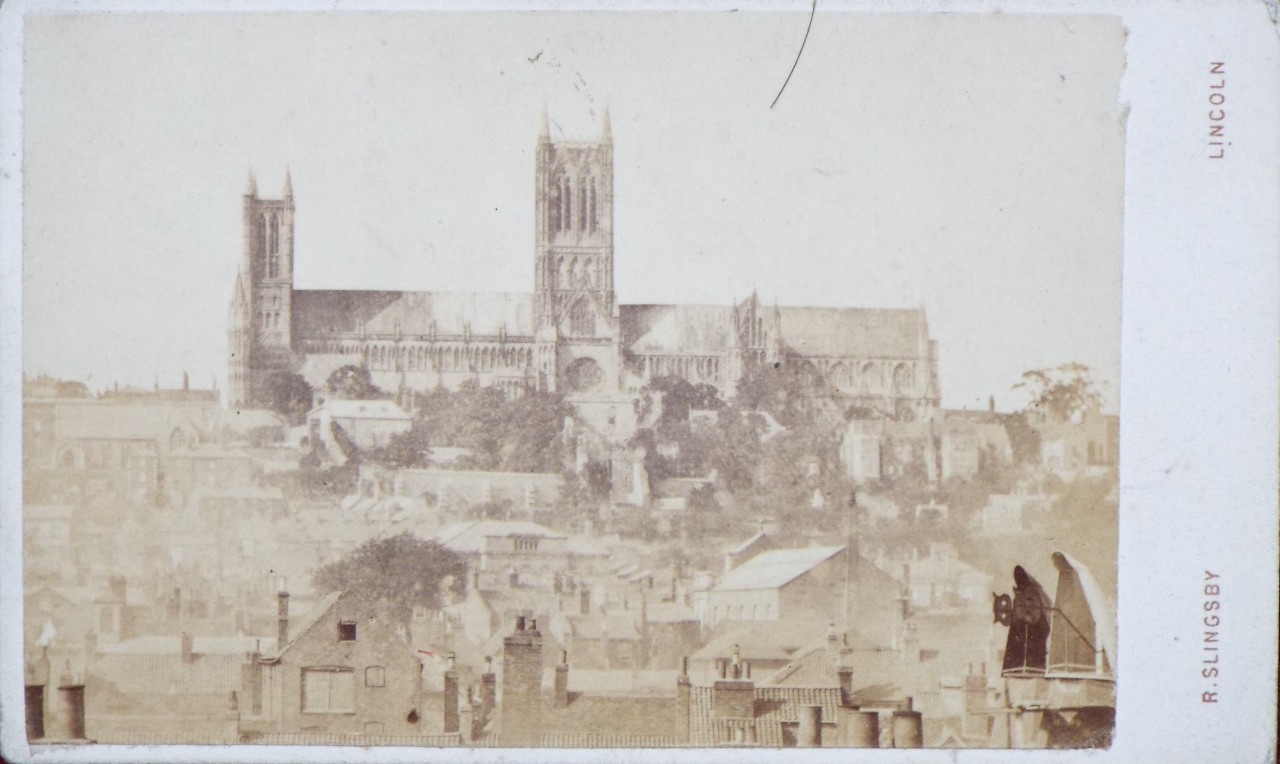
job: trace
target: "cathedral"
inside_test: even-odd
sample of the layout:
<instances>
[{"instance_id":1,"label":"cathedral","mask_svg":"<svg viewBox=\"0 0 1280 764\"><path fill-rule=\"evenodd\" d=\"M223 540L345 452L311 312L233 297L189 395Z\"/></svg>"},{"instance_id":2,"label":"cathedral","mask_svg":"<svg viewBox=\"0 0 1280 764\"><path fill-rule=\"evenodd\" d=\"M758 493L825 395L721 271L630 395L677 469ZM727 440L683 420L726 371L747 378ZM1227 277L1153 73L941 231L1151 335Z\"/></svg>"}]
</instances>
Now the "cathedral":
<instances>
[{"instance_id":1,"label":"cathedral","mask_svg":"<svg viewBox=\"0 0 1280 764\"><path fill-rule=\"evenodd\" d=\"M642 387L655 376L676 375L695 384L708 383L732 397L737 381L752 364L787 364L833 394L847 412L899 421L930 420L939 404L936 342L929 337L924 310L767 306L754 294L739 303L724 305L618 304L614 291L613 141L607 110L599 137L587 141L552 140L545 113L537 141L535 175L535 273L532 292L299 290L293 287L295 199L288 174L280 198L263 198L252 176L243 199L243 258L234 286L229 315L229 404L255 408L264 405L268 381L274 373L295 372L319 390L333 370L352 364L367 368L379 388L400 392L457 386L470 378L517 396L530 389L562 393L601 436L618 442L636 428L634 400Z\"/></svg>"}]
</instances>

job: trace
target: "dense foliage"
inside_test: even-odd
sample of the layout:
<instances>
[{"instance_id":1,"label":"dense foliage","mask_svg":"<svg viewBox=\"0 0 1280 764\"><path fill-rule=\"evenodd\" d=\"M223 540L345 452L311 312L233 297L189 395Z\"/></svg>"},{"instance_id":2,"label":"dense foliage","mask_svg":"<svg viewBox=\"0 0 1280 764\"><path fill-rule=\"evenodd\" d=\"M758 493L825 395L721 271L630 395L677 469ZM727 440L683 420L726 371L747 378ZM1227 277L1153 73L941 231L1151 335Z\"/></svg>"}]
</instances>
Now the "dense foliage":
<instances>
[{"instance_id":1,"label":"dense foliage","mask_svg":"<svg viewBox=\"0 0 1280 764\"><path fill-rule=\"evenodd\" d=\"M462 556L434 541L424 540L407 531L395 536L368 541L341 559L321 567L313 576L313 586L319 593L349 588L356 591L393 622L408 624L415 606L436 609L444 605L446 596L463 593L465 589L466 561Z\"/></svg>"},{"instance_id":2,"label":"dense foliage","mask_svg":"<svg viewBox=\"0 0 1280 764\"><path fill-rule=\"evenodd\" d=\"M1102 397L1092 379L1089 367L1078 363L1068 363L1054 368L1031 370L1024 373L1021 381L1014 385L1014 389L1026 389L1030 395L1028 410L1042 412L1053 421L1065 422L1072 420L1081 414L1100 405Z\"/></svg>"},{"instance_id":3,"label":"dense foliage","mask_svg":"<svg viewBox=\"0 0 1280 764\"><path fill-rule=\"evenodd\" d=\"M301 375L292 373L278 372L267 377L265 393L268 408L284 417L292 427L303 424L312 404L313 391L311 387Z\"/></svg>"},{"instance_id":4,"label":"dense foliage","mask_svg":"<svg viewBox=\"0 0 1280 764\"><path fill-rule=\"evenodd\" d=\"M532 391L518 398L507 398L501 390L469 380L454 392L443 388L414 396L415 417L410 431L392 438L387 447L365 455L369 460L395 467L423 466L429 461L431 447L451 447L468 449L470 453L460 458L453 466L463 469L559 473L565 468L567 455L563 437L565 421L574 415L573 408L559 395Z\"/></svg>"},{"instance_id":5,"label":"dense foliage","mask_svg":"<svg viewBox=\"0 0 1280 764\"><path fill-rule=\"evenodd\" d=\"M364 367L356 365L346 365L332 372L326 381L326 389L329 395L337 398L357 400L375 399L383 395L382 391L373 383L370 371Z\"/></svg>"}]
</instances>

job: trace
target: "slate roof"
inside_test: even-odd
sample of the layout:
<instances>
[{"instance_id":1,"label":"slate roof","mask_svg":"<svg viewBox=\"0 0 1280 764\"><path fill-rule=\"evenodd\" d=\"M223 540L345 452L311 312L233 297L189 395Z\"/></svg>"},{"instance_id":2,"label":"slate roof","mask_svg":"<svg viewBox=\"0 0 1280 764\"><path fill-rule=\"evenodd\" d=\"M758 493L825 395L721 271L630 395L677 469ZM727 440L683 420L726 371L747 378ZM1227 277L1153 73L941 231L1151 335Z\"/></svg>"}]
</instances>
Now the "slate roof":
<instances>
[{"instance_id":1,"label":"slate roof","mask_svg":"<svg viewBox=\"0 0 1280 764\"><path fill-rule=\"evenodd\" d=\"M160 441L168 436L175 428L194 429L194 425L184 413L168 406L157 406L108 403L96 403L80 405L59 406L57 417L57 434L59 438Z\"/></svg>"},{"instance_id":2,"label":"slate roof","mask_svg":"<svg viewBox=\"0 0 1280 764\"><path fill-rule=\"evenodd\" d=\"M461 746L462 742L460 733L450 733L419 735L388 735L384 734L364 735L317 732L300 732L296 733L266 733L249 741L254 744L272 745L403 746L436 747Z\"/></svg>"},{"instance_id":3,"label":"slate roof","mask_svg":"<svg viewBox=\"0 0 1280 764\"><path fill-rule=\"evenodd\" d=\"M594 614L585 616L570 616L566 618L569 624L571 633L574 638L594 640L603 638L606 634L610 640L639 640L641 636L635 625L636 616L622 615L609 615Z\"/></svg>"},{"instance_id":4,"label":"slate roof","mask_svg":"<svg viewBox=\"0 0 1280 764\"><path fill-rule=\"evenodd\" d=\"M793 618L784 620L760 621L723 621L716 626L710 638L705 645L691 656L692 661L702 661L728 657L732 654L734 645L738 645L742 661L774 660L788 660L813 644L816 636L825 635L828 624L814 620Z\"/></svg>"},{"instance_id":5,"label":"slate roof","mask_svg":"<svg viewBox=\"0 0 1280 764\"><path fill-rule=\"evenodd\" d=\"M527 521L478 520L453 523L443 528L435 535L435 541L457 552L470 553L478 553L482 550L484 538L493 536L504 537L514 535L550 538L565 538L565 536L543 526Z\"/></svg>"},{"instance_id":6,"label":"slate roof","mask_svg":"<svg viewBox=\"0 0 1280 764\"><path fill-rule=\"evenodd\" d=\"M784 730L784 725L798 723L801 708L808 705L821 705L824 726L836 720L840 701L840 690L835 688L763 687L756 686L755 691L755 713L756 745L777 748L794 744ZM729 721L715 719L713 715L713 687L709 686L691 686L690 744L694 746L722 745L731 736L725 731Z\"/></svg>"},{"instance_id":7,"label":"slate roof","mask_svg":"<svg viewBox=\"0 0 1280 764\"><path fill-rule=\"evenodd\" d=\"M335 418L362 419L374 419L407 421L412 418L391 400L355 400L334 398L326 401L322 408L326 409L331 417Z\"/></svg>"},{"instance_id":8,"label":"slate roof","mask_svg":"<svg viewBox=\"0 0 1280 764\"><path fill-rule=\"evenodd\" d=\"M650 739L649 745L659 744L665 739L674 742L678 733L678 707L672 694L662 697L598 696L570 693L568 706L561 709L550 708L550 704L545 704L543 717L544 735L556 737L588 736L600 738L619 737Z\"/></svg>"},{"instance_id":9,"label":"slate roof","mask_svg":"<svg viewBox=\"0 0 1280 764\"><path fill-rule=\"evenodd\" d=\"M147 655L164 656L181 655L181 640L180 636L147 635L115 643L99 642L97 652L101 655ZM273 637L230 636L222 637L196 636L193 640L193 652L196 656L209 655L231 655L240 656L254 649L256 644L264 651L274 648L277 640Z\"/></svg>"},{"instance_id":10,"label":"slate roof","mask_svg":"<svg viewBox=\"0 0 1280 764\"><path fill-rule=\"evenodd\" d=\"M781 335L788 346L805 356L851 356L861 358L914 358L922 355L921 338L928 339L924 309L829 308L809 307L781 307Z\"/></svg>"},{"instance_id":11,"label":"slate roof","mask_svg":"<svg viewBox=\"0 0 1280 764\"><path fill-rule=\"evenodd\" d=\"M242 653L205 655L196 654L190 663L183 662L179 654L133 653L115 653L95 656L88 668L89 674L112 683L118 691L125 694L160 697L170 695L212 695L229 696L230 692L238 689L241 665L244 659Z\"/></svg>"},{"instance_id":12,"label":"slate roof","mask_svg":"<svg viewBox=\"0 0 1280 764\"><path fill-rule=\"evenodd\" d=\"M826 546L794 549L779 549L762 553L730 571L711 591L736 591L780 588L844 550L844 546Z\"/></svg>"},{"instance_id":13,"label":"slate roof","mask_svg":"<svg viewBox=\"0 0 1280 764\"><path fill-rule=\"evenodd\" d=\"M733 331L732 306L694 305L621 305L619 308L623 335L622 342L624 349L639 355L686 354L719 354L732 348L736 341Z\"/></svg>"},{"instance_id":14,"label":"slate roof","mask_svg":"<svg viewBox=\"0 0 1280 764\"><path fill-rule=\"evenodd\" d=\"M332 333L348 333L362 330L371 334L392 334L399 330L402 336L424 336L433 333L446 336L462 335L468 328L475 335L495 335L505 330L507 335L531 337L534 331L531 293L474 292L422 292L323 290L300 290L293 293L295 326L300 337L319 338Z\"/></svg>"}]
</instances>

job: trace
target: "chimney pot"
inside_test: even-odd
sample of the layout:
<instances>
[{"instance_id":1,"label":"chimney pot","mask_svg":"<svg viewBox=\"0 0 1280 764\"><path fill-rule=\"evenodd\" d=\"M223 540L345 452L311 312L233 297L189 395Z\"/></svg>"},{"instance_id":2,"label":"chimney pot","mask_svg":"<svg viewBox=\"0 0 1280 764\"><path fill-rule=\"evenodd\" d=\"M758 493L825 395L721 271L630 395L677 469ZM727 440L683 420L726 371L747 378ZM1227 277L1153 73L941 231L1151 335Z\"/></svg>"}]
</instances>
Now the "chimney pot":
<instances>
[{"instance_id":1,"label":"chimney pot","mask_svg":"<svg viewBox=\"0 0 1280 764\"><path fill-rule=\"evenodd\" d=\"M516 631L521 632L525 631L525 616L517 616L516 621Z\"/></svg>"}]
</instances>

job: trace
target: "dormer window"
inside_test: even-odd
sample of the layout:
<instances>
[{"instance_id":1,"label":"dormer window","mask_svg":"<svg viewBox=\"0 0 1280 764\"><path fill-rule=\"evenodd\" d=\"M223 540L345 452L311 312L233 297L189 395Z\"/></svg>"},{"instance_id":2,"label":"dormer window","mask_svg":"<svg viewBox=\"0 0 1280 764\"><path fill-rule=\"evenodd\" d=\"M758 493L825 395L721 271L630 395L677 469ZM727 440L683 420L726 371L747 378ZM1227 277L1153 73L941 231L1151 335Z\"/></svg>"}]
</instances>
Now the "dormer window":
<instances>
[{"instance_id":1,"label":"dormer window","mask_svg":"<svg viewBox=\"0 0 1280 764\"><path fill-rule=\"evenodd\" d=\"M338 625L338 641L353 641L357 640L356 621L340 621Z\"/></svg>"}]
</instances>

